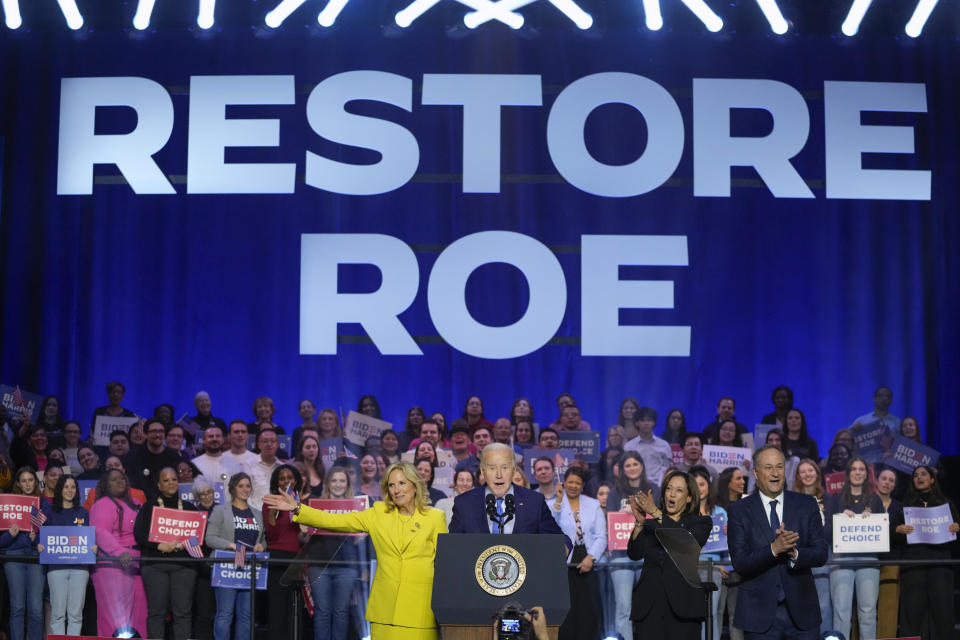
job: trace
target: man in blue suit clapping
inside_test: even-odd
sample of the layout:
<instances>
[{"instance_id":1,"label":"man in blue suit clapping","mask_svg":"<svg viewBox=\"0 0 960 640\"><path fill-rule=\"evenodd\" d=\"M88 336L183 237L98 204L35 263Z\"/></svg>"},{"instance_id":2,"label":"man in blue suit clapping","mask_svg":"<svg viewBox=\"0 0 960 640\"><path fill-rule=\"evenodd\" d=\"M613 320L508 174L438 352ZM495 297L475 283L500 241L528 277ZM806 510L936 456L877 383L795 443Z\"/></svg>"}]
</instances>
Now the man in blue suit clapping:
<instances>
[{"instance_id":1,"label":"man in blue suit clapping","mask_svg":"<svg viewBox=\"0 0 960 640\"><path fill-rule=\"evenodd\" d=\"M820 614L817 593L810 569L826 563L828 550L818 505L811 496L785 490L785 462L782 452L774 446L764 446L756 451L753 457L753 468L757 489L755 493L731 505L729 509L728 544L734 569L742 576L734 623L751 640L779 640L783 638L813 640L819 637Z\"/></svg>"}]
</instances>

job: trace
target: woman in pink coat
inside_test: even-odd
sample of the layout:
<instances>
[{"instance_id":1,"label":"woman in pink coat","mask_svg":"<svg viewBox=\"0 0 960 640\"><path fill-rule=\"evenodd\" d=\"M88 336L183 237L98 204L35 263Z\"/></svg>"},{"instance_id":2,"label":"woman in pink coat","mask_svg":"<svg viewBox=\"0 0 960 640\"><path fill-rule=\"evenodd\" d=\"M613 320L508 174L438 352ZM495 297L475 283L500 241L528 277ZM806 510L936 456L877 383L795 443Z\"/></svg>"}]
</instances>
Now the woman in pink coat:
<instances>
[{"instance_id":1,"label":"woman in pink coat","mask_svg":"<svg viewBox=\"0 0 960 640\"><path fill-rule=\"evenodd\" d=\"M98 614L98 635L108 637L115 636L118 629L131 627L142 637L146 637L146 598L136 559L140 554L136 548L133 531L137 513L141 505L131 498L126 476L118 470L108 470L101 478L96 490L96 499L90 511L90 522L96 529L98 552L101 557L92 578L96 595Z\"/></svg>"}]
</instances>

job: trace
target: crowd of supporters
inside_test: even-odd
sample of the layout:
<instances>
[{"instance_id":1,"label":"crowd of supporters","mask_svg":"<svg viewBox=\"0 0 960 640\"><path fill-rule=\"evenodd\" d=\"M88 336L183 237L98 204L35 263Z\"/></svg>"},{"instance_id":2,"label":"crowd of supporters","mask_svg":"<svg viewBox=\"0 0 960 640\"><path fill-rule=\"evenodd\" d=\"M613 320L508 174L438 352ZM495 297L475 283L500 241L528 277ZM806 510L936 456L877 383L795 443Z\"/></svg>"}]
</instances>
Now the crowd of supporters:
<instances>
[{"instance_id":1,"label":"crowd of supporters","mask_svg":"<svg viewBox=\"0 0 960 640\"><path fill-rule=\"evenodd\" d=\"M704 445L740 447L778 446L787 460L787 488L812 495L820 505L828 537L834 514L888 513L892 548L887 555L837 554L815 574L824 630L836 629L848 638L855 622L861 639L907 636L950 638L953 626L953 572L948 566L878 566L870 560L950 558L948 545L907 544L903 507L949 505L955 532L960 518L953 502L942 493L943 469L920 465L910 474L859 456L856 434L869 425L885 425L890 433L921 442L918 420L889 413L894 393L884 386L875 390L873 411L853 419L824 448L810 435L805 417L787 386L772 390L773 410L758 421L771 428L751 431L736 417L734 398L720 398L712 421L694 429L681 409L670 409L658 429L659 412L628 397L621 402L615 424L604 430L590 427L570 393L561 393L546 419L535 415L531 401L519 397L502 417L489 419L480 396L468 397L457 419L411 406L401 425L359 443L345 440L341 414L304 399L297 408L297 426L289 431L277 424L276 407L268 396L254 400L251 420L224 420L214 415L210 395L200 391L193 400L197 414L177 420L171 404L162 404L145 420L123 405L125 386L115 381L107 385L108 404L95 410L94 416L137 418L128 430L116 429L103 444L85 440L82 423L63 417L57 396L44 398L38 422L0 407L0 492L38 496L48 525L96 527L97 565L39 565L37 532L12 528L0 535L6 627L10 640L39 639L46 632L108 636L125 632L153 638L249 639L251 617L274 637L289 637L293 584L281 578L284 566L270 567L267 592L252 603L246 591L211 586L210 565L193 562L184 544L151 542L147 532L154 507L209 513L204 554L220 550L269 551L272 558L292 558L302 551L313 533L293 523L288 514L263 507L264 494L294 491L301 499L366 497L368 502L380 500L380 478L385 468L403 457L413 463L429 490L431 503L451 518L453 497L479 485L479 453L493 441L513 446L517 463L515 482L541 491L563 531L579 545L571 567L572 614L565 625L567 637L632 637L631 612L633 590L642 570L622 551L607 549L606 513L630 510L628 497L641 493L659 498L664 477L675 469L689 473L698 483L702 515L726 514L726 508L753 488L749 467L715 468L704 456ZM308 556L333 564L311 566L304 576L308 604L301 613L317 639L365 636L361 609L374 560L372 548L359 536L322 536ZM716 639L726 630L732 640L743 636L732 624L739 581L723 552L702 557L714 561L720 590L712 596ZM574 455L561 470L551 455L529 459L528 449L557 450L565 432L600 431L604 446L594 464ZM357 402L357 413L382 419L378 399L367 394ZM830 494L824 477L842 472L842 486ZM85 479L97 485L85 498L79 488ZM179 491L182 483L193 483L188 500Z\"/></svg>"}]
</instances>

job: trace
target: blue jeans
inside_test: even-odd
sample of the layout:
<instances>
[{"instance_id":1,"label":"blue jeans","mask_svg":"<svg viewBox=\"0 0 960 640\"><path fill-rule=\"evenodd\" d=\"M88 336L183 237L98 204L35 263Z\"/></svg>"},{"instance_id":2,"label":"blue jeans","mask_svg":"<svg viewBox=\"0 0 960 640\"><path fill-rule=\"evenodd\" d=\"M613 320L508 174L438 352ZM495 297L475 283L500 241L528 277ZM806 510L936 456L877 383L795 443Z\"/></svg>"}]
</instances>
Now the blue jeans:
<instances>
[{"instance_id":1,"label":"blue jeans","mask_svg":"<svg viewBox=\"0 0 960 640\"><path fill-rule=\"evenodd\" d=\"M856 595L860 638L867 640L876 639L877 615L877 604L879 592L879 567L873 567L832 565L830 575L830 585L833 608L833 628L849 638L850 633L852 608L855 589Z\"/></svg>"},{"instance_id":2,"label":"blue jeans","mask_svg":"<svg viewBox=\"0 0 960 640\"><path fill-rule=\"evenodd\" d=\"M249 640L250 630L251 599L249 590L233 589L215 586L214 591L217 607L214 622L214 640L230 640L230 634L231 624L235 622L233 639L238 640Z\"/></svg>"},{"instance_id":3,"label":"blue jeans","mask_svg":"<svg viewBox=\"0 0 960 640\"><path fill-rule=\"evenodd\" d=\"M616 568L611 566L610 578L613 586L615 605L615 628L624 640L633 640L633 625L630 617L632 605L632 599L633 589L640 577L643 568L635 567ZM619 551L611 559L611 563L619 563L632 562L624 551Z\"/></svg>"},{"instance_id":4,"label":"blue jeans","mask_svg":"<svg viewBox=\"0 0 960 640\"><path fill-rule=\"evenodd\" d=\"M11 640L23 640L25 636L24 627L24 614L27 613L27 637L31 640L42 640L44 633L43 606L44 574L42 565L16 562L5 562L4 569L11 607L9 623ZM7 555L24 555L13 553Z\"/></svg>"},{"instance_id":5,"label":"blue jeans","mask_svg":"<svg viewBox=\"0 0 960 640\"><path fill-rule=\"evenodd\" d=\"M313 620L314 640L337 640L346 638L350 620L350 602L354 585L360 573L352 567L340 566L328 566L323 572L312 568L308 574L311 581L311 591L314 602L314 615Z\"/></svg>"},{"instance_id":6,"label":"blue jeans","mask_svg":"<svg viewBox=\"0 0 960 640\"><path fill-rule=\"evenodd\" d=\"M51 611L50 629L51 634L64 635L80 635L87 584L89 577L89 572L84 569L50 569L46 575L50 593Z\"/></svg>"},{"instance_id":7,"label":"blue jeans","mask_svg":"<svg viewBox=\"0 0 960 640\"><path fill-rule=\"evenodd\" d=\"M816 588L818 596L821 619L822 619L820 628L821 632L833 630L833 611L831 599L830 576L830 567L825 565L821 567L812 568L811 572L814 578Z\"/></svg>"}]
</instances>

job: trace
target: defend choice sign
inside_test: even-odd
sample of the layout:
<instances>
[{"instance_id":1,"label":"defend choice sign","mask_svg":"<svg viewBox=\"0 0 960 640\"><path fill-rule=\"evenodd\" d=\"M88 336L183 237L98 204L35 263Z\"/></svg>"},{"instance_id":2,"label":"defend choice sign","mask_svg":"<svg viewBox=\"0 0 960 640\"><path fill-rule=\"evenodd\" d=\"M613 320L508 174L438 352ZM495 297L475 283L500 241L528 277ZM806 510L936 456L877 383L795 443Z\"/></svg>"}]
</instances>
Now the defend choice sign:
<instances>
[{"instance_id":1,"label":"defend choice sign","mask_svg":"<svg viewBox=\"0 0 960 640\"><path fill-rule=\"evenodd\" d=\"M857 514L852 517L841 513L833 515L833 552L838 553L881 553L889 551L889 518L886 513L876 514Z\"/></svg>"},{"instance_id":2,"label":"defend choice sign","mask_svg":"<svg viewBox=\"0 0 960 640\"><path fill-rule=\"evenodd\" d=\"M110 433L117 430L128 432L131 425L136 423L140 420L135 417L128 417L96 416L92 434L93 440L93 444L101 446L108 446L110 443Z\"/></svg>"},{"instance_id":3,"label":"defend choice sign","mask_svg":"<svg viewBox=\"0 0 960 640\"><path fill-rule=\"evenodd\" d=\"M247 565L243 568L239 568L233 563L235 556L235 552L224 550L214 550L213 558L221 558L229 560L229 562L213 564L211 579L211 586L235 589L249 589L250 585L252 565ZM267 565L258 565L256 577L256 590L266 590L267 586L268 569ZM246 554L246 555L265 559L269 558L269 553Z\"/></svg>"},{"instance_id":4,"label":"defend choice sign","mask_svg":"<svg viewBox=\"0 0 960 640\"><path fill-rule=\"evenodd\" d=\"M391 423L352 411L347 415L346 425L344 429L344 436L348 441L360 446L365 446L366 439L371 436L378 436L384 431L393 427Z\"/></svg>"},{"instance_id":5,"label":"defend choice sign","mask_svg":"<svg viewBox=\"0 0 960 640\"><path fill-rule=\"evenodd\" d=\"M31 527L30 517L31 507L36 507L38 510L40 506L40 497L9 494L0 494L0 530L9 530L13 525L17 525L21 530L30 531Z\"/></svg>"},{"instance_id":6,"label":"defend choice sign","mask_svg":"<svg viewBox=\"0 0 960 640\"><path fill-rule=\"evenodd\" d=\"M155 543L172 542L179 543L195 536L202 545L204 538L205 528L208 516L207 512L197 511L184 511L170 508L156 507L153 511L149 531L148 540Z\"/></svg>"},{"instance_id":7,"label":"defend choice sign","mask_svg":"<svg viewBox=\"0 0 960 640\"><path fill-rule=\"evenodd\" d=\"M43 545L43 549L40 553L40 564L94 564L96 560L92 547L96 544L95 527L89 526L42 526L40 532L39 544Z\"/></svg>"},{"instance_id":8,"label":"defend choice sign","mask_svg":"<svg viewBox=\"0 0 960 640\"><path fill-rule=\"evenodd\" d=\"M712 528L711 533L702 549L702 553L714 553L728 550L727 536L724 530L726 523L726 516L720 512L711 516L712 524Z\"/></svg>"},{"instance_id":9,"label":"defend choice sign","mask_svg":"<svg viewBox=\"0 0 960 640\"><path fill-rule=\"evenodd\" d=\"M953 517L947 504L929 508L915 507L904 507L905 524L914 526L914 532L907 535L907 544L940 544L956 540L956 533L948 531L949 525L953 523Z\"/></svg>"},{"instance_id":10,"label":"defend choice sign","mask_svg":"<svg viewBox=\"0 0 960 640\"><path fill-rule=\"evenodd\" d=\"M575 432L565 431L558 431L559 440L558 449L570 449L574 451L577 457L581 458L588 463L594 463L599 461L600 444L600 433L592 431L579 431Z\"/></svg>"},{"instance_id":11,"label":"defend choice sign","mask_svg":"<svg viewBox=\"0 0 960 640\"><path fill-rule=\"evenodd\" d=\"M608 512L607 517L608 545L608 550L627 550L630 537L635 526L635 520L632 513L620 512Z\"/></svg>"}]
</instances>

